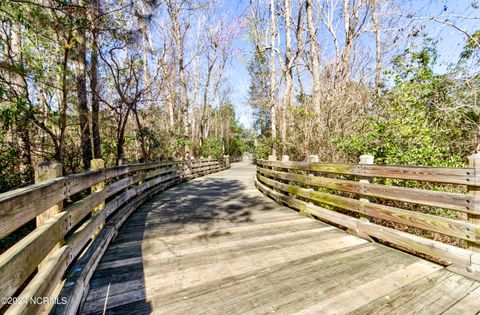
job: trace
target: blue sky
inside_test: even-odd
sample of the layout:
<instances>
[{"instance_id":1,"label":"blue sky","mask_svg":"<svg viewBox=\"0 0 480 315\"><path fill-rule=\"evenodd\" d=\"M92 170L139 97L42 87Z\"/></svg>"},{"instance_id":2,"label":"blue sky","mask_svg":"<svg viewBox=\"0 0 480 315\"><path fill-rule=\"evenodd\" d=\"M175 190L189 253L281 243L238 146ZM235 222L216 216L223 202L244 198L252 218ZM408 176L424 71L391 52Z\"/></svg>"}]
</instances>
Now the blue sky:
<instances>
[{"instance_id":1,"label":"blue sky","mask_svg":"<svg viewBox=\"0 0 480 315\"><path fill-rule=\"evenodd\" d=\"M475 9L472 5L472 0L412 0L410 1L397 1L402 7L404 12L411 12L417 17L413 20L405 19L403 25L407 26L403 31L406 39L399 51L405 48L410 44L414 44L421 40L422 36L411 37L407 38L408 33L417 28L421 30L420 36L426 34L438 42L439 63L435 70L443 73L447 68L448 63L456 61L466 40L466 36L461 32L449 26L433 21L429 21L426 17L435 16L443 20L447 19L470 33L480 28L480 9ZM251 109L248 103L248 89L250 82L247 66L247 62L252 48L242 33L236 39L234 43L236 53L232 61L228 66L227 73L232 89L231 98L235 106L239 122L248 127L253 126L253 118ZM237 17L241 16L248 8L249 0L222 0L221 5L221 11L228 12ZM461 18L457 16L468 17Z\"/></svg>"},{"instance_id":2,"label":"blue sky","mask_svg":"<svg viewBox=\"0 0 480 315\"><path fill-rule=\"evenodd\" d=\"M247 69L247 64L246 62L250 56L251 47L249 43L245 38L245 29L236 39L234 43L235 49L235 54L227 69L227 75L232 88L232 93L231 98L235 106L237 117L240 123L249 128L253 126L253 119L251 109L247 102L248 96L248 90L250 82L250 78ZM248 0L225 0L221 2L223 11L225 11L237 17L242 16L248 8L249 4Z\"/></svg>"}]
</instances>

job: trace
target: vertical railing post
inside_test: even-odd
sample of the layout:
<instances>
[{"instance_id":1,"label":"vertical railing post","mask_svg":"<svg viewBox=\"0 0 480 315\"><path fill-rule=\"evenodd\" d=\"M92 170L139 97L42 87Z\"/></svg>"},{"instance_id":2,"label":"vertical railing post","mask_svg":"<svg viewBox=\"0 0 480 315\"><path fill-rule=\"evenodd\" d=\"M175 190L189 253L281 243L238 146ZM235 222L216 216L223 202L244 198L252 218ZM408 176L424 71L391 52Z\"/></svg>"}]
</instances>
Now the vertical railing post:
<instances>
[{"instance_id":1,"label":"vertical railing post","mask_svg":"<svg viewBox=\"0 0 480 315\"><path fill-rule=\"evenodd\" d=\"M196 177L197 171L196 172L197 166L196 168L197 164L195 158L192 156L191 156L187 159L187 163L188 167L189 178L193 178Z\"/></svg>"},{"instance_id":2,"label":"vertical railing post","mask_svg":"<svg viewBox=\"0 0 480 315\"><path fill-rule=\"evenodd\" d=\"M480 198L480 181L476 181L480 176L480 153L470 155L468 158L469 162L469 167L474 169L474 185L468 186L468 190L469 194L473 196L474 204L478 202ZM473 214L467 213L468 222L478 225L480 225L480 214ZM469 249L475 252L480 253L480 245L473 242L469 242Z\"/></svg>"},{"instance_id":3,"label":"vertical railing post","mask_svg":"<svg viewBox=\"0 0 480 315\"><path fill-rule=\"evenodd\" d=\"M97 170L102 169L105 167L105 161L102 159L98 158L90 161L90 170L93 171ZM91 187L91 193L94 193L99 192L103 190L105 186L105 182L101 181ZM105 206L105 200L104 200L96 206L92 211L92 215L93 215L103 210ZM105 225L101 224L96 231L92 234L92 239L96 237L103 227Z\"/></svg>"},{"instance_id":4,"label":"vertical railing post","mask_svg":"<svg viewBox=\"0 0 480 315\"><path fill-rule=\"evenodd\" d=\"M374 164L374 156L370 155L361 155L360 158L359 164L364 165L370 165ZM364 177L358 181L361 183L367 184L372 183L372 178L370 177ZM367 198L361 198L360 200L365 202L369 202L369 199Z\"/></svg>"},{"instance_id":5,"label":"vertical railing post","mask_svg":"<svg viewBox=\"0 0 480 315\"><path fill-rule=\"evenodd\" d=\"M310 163L318 163L319 161L319 156L317 155L309 155L307 161ZM312 173L308 173L307 177L308 176L314 176L314 174ZM309 190L314 190L312 186L310 186Z\"/></svg>"},{"instance_id":6,"label":"vertical railing post","mask_svg":"<svg viewBox=\"0 0 480 315\"><path fill-rule=\"evenodd\" d=\"M365 155L361 155L359 159L359 164L364 165L370 165L374 164L374 156L367 154ZM373 178L369 177L362 177L359 181L359 182L364 184L368 184L373 182ZM369 203L371 201L365 196L360 196L360 201L365 203ZM372 218L367 215L363 217L370 221L371 219Z\"/></svg>"},{"instance_id":7,"label":"vertical railing post","mask_svg":"<svg viewBox=\"0 0 480 315\"><path fill-rule=\"evenodd\" d=\"M277 160L275 155L269 155L268 157L268 161L275 161ZM276 168L272 166L273 167L270 167L271 170L275 170Z\"/></svg>"},{"instance_id":8,"label":"vertical railing post","mask_svg":"<svg viewBox=\"0 0 480 315\"><path fill-rule=\"evenodd\" d=\"M317 155L309 155L308 158L308 162L311 163L318 163L319 161L319 156ZM314 174L312 173L308 173L308 176L314 176ZM310 188L311 190L315 190L311 187Z\"/></svg>"},{"instance_id":9,"label":"vertical railing post","mask_svg":"<svg viewBox=\"0 0 480 315\"><path fill-rule=\"evenodd\" d=\"M307 162L312 163L318 163L319 161L319 156L317 155L309 155L307 159ZM307 211L306 210L303 214L308 217L314 218L313 217L313 216ZM312 191L316 191L315 190L314 186L307 186L309 187L308 190ZM308 172L307 176L309 177L313 177L315 175L312 173ZM312 203L309 199L307 202L308 204L312 204Z\"/></svg>"},{"instance_id":10,"label":"vertical railing post","mask_svg":"<svg viewBox=\"0 0 480 315\"><path fill-rule=\"evenodd\" d=\"M281 160L283 162L289 162L290 160L288 155L282 155ZM287 173L290 173L290 169L285 167L283 171ZM295 197L295 195L291 193L286 193L287 195L291 197ZM288 183L288 181L283 181L284 183ZM278 180L281 182L282 182L282 180Z\"/></svg>"},{"instance_id":11,"label":"vertical railing post","mask_svg":"<svg viewBox=\"0 0 480 315\"><path fill-rule=\"evenodd\" d=\"M62 165L56 161L48 161L39 163L34 167L35 175L35 183L39 183L62 176L63 174L62 169ZM63 200L58 203L45 211L36 217L36 226L39 227L45 223L48 219L57 214L63 211ZM45 257L43 261L37 267L41 267L51 254L55 251L60 248L64 241L62 235L58 236L59 241Z\"/></svg>"},{"instance_id":12,"label":"vertical railing post","mask_svg":"<svg viewBox=\"0 0 480 315\"><path fill-rule=\"evenodd\" d=\"M187 161L183 160L177 165L178 171L179 171L181 180L186 180L187 172Z\"/></svg>"},{"instance_id":13,"label":"vertical railing post","mask_svg":"<svg viewBox=\"0 0 480 315\"><path fill-rule=\"evenodd\" d=\"M62 165L56 161L48 161L39 163L34 167L35 171L35 183L39 183L62 176ZM48 209L41 214L36 218L37 226L38 227L40 226L51 217L63 211L63 201L62 201Z\"/></svg>"},{"instance_id":14,"label":"vertical railing post","mask_svg":"<svg viewBox=\"0 0 480 315\"><path fill-rule=\"evenodd\" d=\"M229 155L224 155L223 158L224 166L225 168L229 168L230 166L230 164Z\"/></svg>"},{"instance_id":15,"label":"vertical railing post","mask_svg":"<svg viewBox=\"0 0 480 315\"><path fill-rule=\"evenodd\" d=\"M100 169L103 169L105 166L105 161L102 159L98 158L90 161L90 170L93 171ZM98 192L103 190L105 186L105 182L101 181L91 187L91 193L93 193ZM101 203L93 209L92 214L93 214L102 210L105 206L105 202L104 201Z\"/></svg>"},{"instance_id":16,"label":"vertical railing post","mask_svg":"<svg viewBox=\"0 0 480 315\"><path fill-rule=\"evenodd\" d=\"M268 158L269 161L275 161L277 160L275 155L269 155ZM269 168L272 170L276 170L276 168L272 166L272 167Z\"/></svg>"}]
</instances>

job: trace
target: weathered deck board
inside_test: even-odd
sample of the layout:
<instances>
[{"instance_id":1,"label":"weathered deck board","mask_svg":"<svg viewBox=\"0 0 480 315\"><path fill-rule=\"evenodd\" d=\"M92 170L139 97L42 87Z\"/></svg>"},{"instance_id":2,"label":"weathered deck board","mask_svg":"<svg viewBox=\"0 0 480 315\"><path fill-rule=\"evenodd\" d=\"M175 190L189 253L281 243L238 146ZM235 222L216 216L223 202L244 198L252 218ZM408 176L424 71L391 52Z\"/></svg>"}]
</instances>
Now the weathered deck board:
<instances>
[{"instance_id":1,"label":"weathered deck board","mask_svg":"<svg viewBox=\"0 0 480 315\"><path fill-rule=\"evenodd\" d=\"M253 185L254 166L244 163L233 164L232 169L193 180L160 194L137 210L125 224L106 252L90 281L90 290L82 310L83 314L102 313L105 305L109 314L213 314L264 314L268 313L339 314L353 312L361 314L393 314L457 312L474 314L479 311L480 283L452 273L437 265L399 251L365 241L324 223L300 216L297 212L279 205L261 195Z\"/></svg>"}]
</instances>

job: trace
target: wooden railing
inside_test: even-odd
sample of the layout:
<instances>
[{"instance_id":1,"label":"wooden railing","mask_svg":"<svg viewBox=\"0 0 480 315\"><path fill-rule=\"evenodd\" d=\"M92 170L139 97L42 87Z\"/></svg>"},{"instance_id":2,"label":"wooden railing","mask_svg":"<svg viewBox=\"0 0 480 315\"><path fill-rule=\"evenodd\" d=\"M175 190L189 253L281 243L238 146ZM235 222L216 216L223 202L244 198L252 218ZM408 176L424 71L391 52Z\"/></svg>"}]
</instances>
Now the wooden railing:
<instances>
[{"instance_id":1,"label":"wooden railing","mask_svg":"<svg viewBox=\"0 0 480 315\"><path fill-rule=\"evenodd\" d=\"M362 236L379 240L411 252L424 254L451 265L452 270L474 273L477 277L480 270L480 200L477 192L480 186L480 155L473 155L468 168L421 167L401 166L385 166L362 164L329 164L314 162L290 162L285 155L281 161L263 160L257 161L256 185L265 194L283 204L320 219L346 228ZM412 188L384 184L386 179L394 179L398 182L409 183ZM362 156L363 163L367 159L373 164L373 157ZM440 235L446 235L447 242L442 242Z\"/></svg>"},{"instance_id":2,"label":"wooden railing","mask_svg":"<svg viewBox=\"0 0 480 315\"><path fill-rule=\"evenodd\" d=\"M36 184L23 188L0 194L0 240L36 218L37 227L0 255L0 296L4 305L0 305L0 313L4 311L8 314L32 314L44 311L56 304L56 312L68 314L76 312L93 271L110 241L116 234L119 227L135 209L152 195L180 182L196 177L223 170L229 167L229 158L217 159L210 159L183 161L167 161L103 168L103 160L92 160L92 171L84 173L61 177L61 165L55 162L41 163L36 170ZM57 298L56 303L44 300L49 298ZM64 286L60 285L68 270Z\"/></svg>"}]
</instances>

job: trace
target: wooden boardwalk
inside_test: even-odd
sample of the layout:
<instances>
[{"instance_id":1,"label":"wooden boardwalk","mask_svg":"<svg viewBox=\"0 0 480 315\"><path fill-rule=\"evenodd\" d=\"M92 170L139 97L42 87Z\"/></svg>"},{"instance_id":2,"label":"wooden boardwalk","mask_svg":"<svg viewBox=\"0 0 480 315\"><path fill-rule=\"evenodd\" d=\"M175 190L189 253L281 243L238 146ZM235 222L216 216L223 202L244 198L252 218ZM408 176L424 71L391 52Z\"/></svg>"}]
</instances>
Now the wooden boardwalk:
<instances>
[{"instance_id":1,"label":"wooden boardwalk","mask_svg":"<svg viewBox=\"0 0 480 315\"><path fill-rule=\"evenodd\" d=\"M101 313L106 309L106 314L268 314L340 314L345 313L368 314L380 313L407 314L476 314L480 309L480 283L448 271L442 267L408 254L360 239L332 226L300 215L295 211L278 205L258 192L253 183L255 167L246 163L237 163L229 170L203 177L177 186L158 195L141 207L129 218L107 250L90 281L90 287L81 314Z\"/></svg>"}]
</instances>

